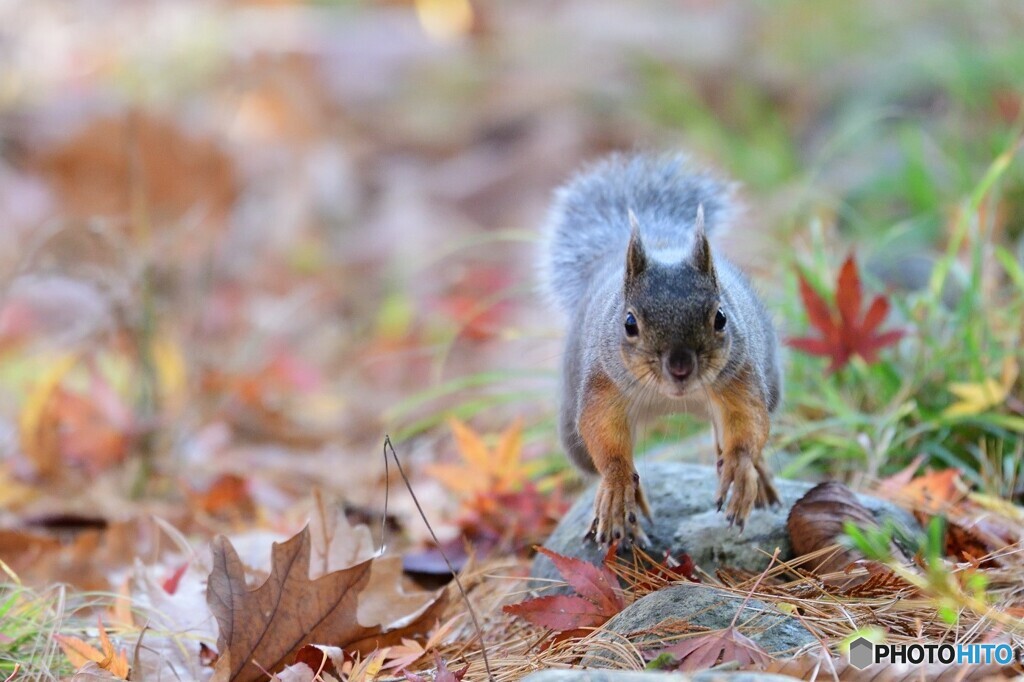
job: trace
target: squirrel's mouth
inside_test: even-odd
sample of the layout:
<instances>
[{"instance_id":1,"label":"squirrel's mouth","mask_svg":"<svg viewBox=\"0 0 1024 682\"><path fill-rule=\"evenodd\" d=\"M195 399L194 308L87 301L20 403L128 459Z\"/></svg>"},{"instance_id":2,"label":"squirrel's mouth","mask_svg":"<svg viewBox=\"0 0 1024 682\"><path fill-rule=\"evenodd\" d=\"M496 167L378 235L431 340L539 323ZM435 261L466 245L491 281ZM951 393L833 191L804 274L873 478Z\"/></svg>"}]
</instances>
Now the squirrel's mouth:
<instances>
[{"instance_id":1,"label":"squirrel's mouth","mask_svg":"<svg viewBox=\"0 0 1024 682\"><path fill-rule=\"evenodd\" d=\"M679 381L681 380L664 377L660 383L662 392L666 397L674 399L682 399L691 396L698 388L699 383L696 379Z\"/></svg>"},{"instance_id":2,"label":"squirrel's mouth","mask_svg":"<svg viewBox=\"0 0 1024 682\"><path fill-rule=\"evenodd\" d=\"M687 392L699 375L699 361L695 351L685 346L676 346L662 353L661 362L661 373L665 384L676 389L680 395Z\"/></svg>"}]
</instances>

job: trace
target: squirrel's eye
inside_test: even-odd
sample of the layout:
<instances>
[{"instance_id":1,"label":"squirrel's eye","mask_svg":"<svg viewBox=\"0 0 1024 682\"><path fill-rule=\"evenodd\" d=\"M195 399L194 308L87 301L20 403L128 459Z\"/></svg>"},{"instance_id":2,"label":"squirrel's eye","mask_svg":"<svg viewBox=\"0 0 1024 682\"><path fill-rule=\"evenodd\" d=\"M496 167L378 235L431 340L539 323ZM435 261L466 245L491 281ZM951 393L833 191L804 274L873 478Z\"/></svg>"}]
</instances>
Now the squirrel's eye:
<instances>
[{"instance_id":1,"label":"squirrel's eye","mask_svg":"<svg viewBox=\"0 0 1024 682\"><path fill-rule=\"evenodd\" d=\"M637 321L633 313L627 313L625 320L625 329L627 336L632 337L638 336L639 332Z\"/></svg>"},{"instance_id":2,"label":"squirrel's eye","mask_svg":"<svg viewBox=\"0 0 1024 682\"><path fill-rule=\"evenodd\" d=\"M723 331L726 325L727 320L724 314L721 309L718 309L715 316L714 323L714 329L719 332Z\"/></svg>"}]
</instances>

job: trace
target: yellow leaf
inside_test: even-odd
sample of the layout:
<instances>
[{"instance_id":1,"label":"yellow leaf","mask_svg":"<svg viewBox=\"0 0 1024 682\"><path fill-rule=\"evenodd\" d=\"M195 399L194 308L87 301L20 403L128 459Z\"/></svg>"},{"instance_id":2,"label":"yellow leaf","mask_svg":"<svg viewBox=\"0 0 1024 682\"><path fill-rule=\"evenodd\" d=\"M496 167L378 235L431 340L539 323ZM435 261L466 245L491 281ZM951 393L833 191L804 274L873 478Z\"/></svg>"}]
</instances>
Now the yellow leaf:
<instances>
[{"instance_id":1,"label":"yellow leaf","mask_svg":"<svg viewBox=\"0 0 1024 682\"><path fill-rule=\"evenodd\" d=\"M346 678L348 682L370 682L375 679L381 670L384 663L385 659L389 654L389 647L375 652L369 657L361 662L355 662L350 672L349 671Z\"/></svg>"},{"instance_id":2,"label":"yellow leaf","mask_svg":"<svg viewBox=\"0 0 1024 682\"><path fill-rule=\"evenodd\" d=\"M1000 406L1006 399L1018 375L1018 367L1016 362L1012 357L1008 357L1004 363L1001 380L997 380L991 377L979 382L953 382L948 387L949 391L959 398L943 412L944 416L951 417L976 415Z\"/></svg>"},{"instance_id":3,"label":"yellow leaf","mask_svg":"<svg viewBox=\"0 0 1024 682\"><path fill-rule=\"evenodd\" d=\"M56 425L50 423L52 415L49 407L53 396L69 372L75 367L79 360L78 354L68 354L56 358L35 384L22 407L19 418L19 432L21 445L24 452L43 475L53 473L59 466L59 455Z\"/></svg>"}]
</instances>

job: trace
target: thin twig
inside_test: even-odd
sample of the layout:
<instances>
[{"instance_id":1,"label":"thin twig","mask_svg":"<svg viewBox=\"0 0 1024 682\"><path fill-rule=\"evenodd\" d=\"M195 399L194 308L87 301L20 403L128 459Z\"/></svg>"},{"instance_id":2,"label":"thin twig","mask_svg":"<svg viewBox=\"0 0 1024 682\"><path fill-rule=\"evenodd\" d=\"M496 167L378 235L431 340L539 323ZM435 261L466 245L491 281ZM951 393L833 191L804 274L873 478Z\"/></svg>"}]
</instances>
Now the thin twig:
<instances>
[{"instance_id":1,"label":"thin twig","mask_svg":"<svg viewBox=\"0 0 1024 682\"><path fill-rule=\"evenodd\" d=\"M482 628L474 608L471 603L456 570L446 554L423 510L391 442L389 435L385 435L384 448L384 457L386 463L389 448L392 457L396 463L396 467L415 505L420 516L427 528L438 550L450 571L457 586L472 620L478 636L480 640L481 652L488 679L492 682L495 680L490 664ZM385 507L385 520L387 512ZM385 483L387 489L387 479Z\"/></svg>"},{"instance_id":2,"label":"thin twig","mask_svg":"<svg viewBox=\"0 0 1024 682\"><path fill-rule=\"evenodd\" d=\"M758 577L755 583L737 611L730 625L730 629L735 626L740 614L744 609L758 588L761 582L773 566L778 557L779 549L776 548L769 565Z\"/></svg>"}]
</instances>

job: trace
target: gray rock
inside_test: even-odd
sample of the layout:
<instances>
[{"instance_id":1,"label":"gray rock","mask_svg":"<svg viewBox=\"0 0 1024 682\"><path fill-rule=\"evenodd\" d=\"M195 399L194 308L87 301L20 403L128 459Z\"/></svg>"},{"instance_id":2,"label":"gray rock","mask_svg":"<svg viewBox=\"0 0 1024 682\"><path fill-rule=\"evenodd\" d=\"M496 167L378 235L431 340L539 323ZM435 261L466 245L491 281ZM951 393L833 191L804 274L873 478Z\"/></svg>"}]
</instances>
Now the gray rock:
<instances>
[{"instance_id":1,"label":"gray rock","mask_svg":"<svg viewBox=\"0 0 1024 682\"><path fill-rule=\"evenodd\" d=\"M523 678L523 682L792 682L795 678L781 675L752 672L722 672L706 671L692 675L652 671L585 669L549 669L533 673Z\"/></svg>"},{"instance_id":2,"label":"gray rock","mask_svg":"<svg viewBox=\"0 0 1024 682\"><path fill-rule=\"evenodd\" d=\"M641 520L652 545L645 551L659 559L668 550L678 557L686 552L698 566L710 573L722 566L753 571L764 570L774 550L778 546L782 560L792 558L786 525L787 516L793 504L816 484L812 483L775 479L782 503L772 508L754 510L741 534L737 528L729 528L725 513L716 511L715 502L717 478L713 467L686 463L645 461L637 464L654 516L653 523ZM596 483L578 499L546 542L545 547L558 553L599 563L605 552L592 541L582 539L592 519ZM889 518L908 531L919 531L920 527L909 513L889 503L864 495L858 495L859 499L879 522ZM548 557L539 554L532 565L533 588L548 587L551 581L562 581ZM545 594L572 591L564 586L547 590Z\"/></svg>"},{"instance_id":3,"label":"gray rock","mask_svg":"<svg viewBox=\"0 0 1024 682\"><path fill-rule=\"evenodd\" d=\"M636 601L610 620L604 627L606 632L626 637L635 644L653 641L666 634L672 634L674 622L698 629L719 630L729 627L745 599L715 587L693 583L677 585L659 590ZM770 654L791 654L802 646L818 640L797 620L758 600L749 599L736 621L741 633L752 639ZM619 660L611 651L600 650L587 654L582 661L583 667L613 667L628 664L628 660Z\"/></svg>"}]
</instances>

